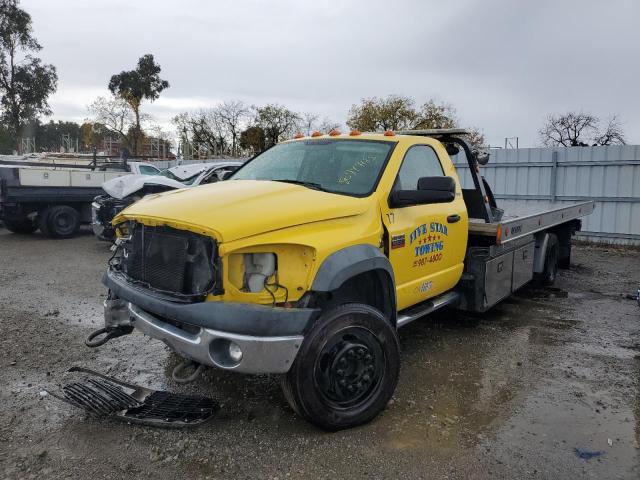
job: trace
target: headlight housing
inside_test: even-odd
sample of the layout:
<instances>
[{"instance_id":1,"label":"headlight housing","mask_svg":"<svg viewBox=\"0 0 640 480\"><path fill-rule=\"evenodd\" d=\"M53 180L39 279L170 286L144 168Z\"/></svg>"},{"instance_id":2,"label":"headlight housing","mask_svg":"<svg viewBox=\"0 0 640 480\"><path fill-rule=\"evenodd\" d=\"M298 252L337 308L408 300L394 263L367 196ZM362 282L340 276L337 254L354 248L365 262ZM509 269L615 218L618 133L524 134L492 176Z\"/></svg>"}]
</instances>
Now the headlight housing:
<instances>
[{"instance_id":1,"label":"headlight housing","mask_svg":"<svg viewBox=\"0 0 640 480\"><path fill-rule=\"evenodd\" d=\"M249 292L256 293L263 290L268 278L272 276L276 271L276 254L268 251L263 253L244 253L244 277L243 282L244 286Z\"/></svg>"}]
</instances>

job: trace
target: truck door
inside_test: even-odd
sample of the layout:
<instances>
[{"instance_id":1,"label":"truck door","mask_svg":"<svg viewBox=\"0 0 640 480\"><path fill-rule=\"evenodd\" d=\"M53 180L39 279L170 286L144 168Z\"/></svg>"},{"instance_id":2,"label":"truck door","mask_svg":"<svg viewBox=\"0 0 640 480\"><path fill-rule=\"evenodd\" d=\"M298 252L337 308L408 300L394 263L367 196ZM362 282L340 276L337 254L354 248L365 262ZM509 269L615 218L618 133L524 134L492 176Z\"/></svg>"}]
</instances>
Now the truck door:
<instances>
[{"instance_id":1,"label":"truck door","mask_svg":"<svg viewBox=\"0 0 640 480\"><path fill-rule=\"evenodd\" d=\"M450 159L442 163L435 150L430 145L414 145L406 151L392 189L411 190L417 189L418 178L449 175L456 181L456 194L453 202L409 206L392 208L383 202L383 220L388 232L388 247L389 257L394 269L397 292L398 308L402 309L420 302L450 289L458 282L462 272L467 239L467 215L459 181Z\"/></svg>"}]
</instances>

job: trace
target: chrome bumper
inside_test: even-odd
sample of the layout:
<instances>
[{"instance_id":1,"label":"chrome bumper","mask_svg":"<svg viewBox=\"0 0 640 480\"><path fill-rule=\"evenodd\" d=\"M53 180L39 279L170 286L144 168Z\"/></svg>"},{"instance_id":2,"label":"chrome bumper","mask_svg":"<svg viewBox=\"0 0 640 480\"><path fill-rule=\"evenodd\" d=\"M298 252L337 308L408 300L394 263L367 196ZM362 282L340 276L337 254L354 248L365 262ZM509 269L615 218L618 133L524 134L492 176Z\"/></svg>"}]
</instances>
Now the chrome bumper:
<instances>
[{"instance_id":1,"label":"chrome bumper","mask_svg":"<svg viewBox=\"0 0 640 480\"><path fill-rule=\"evenodd\" d=\"M158 318L130 303L128 307L133 326L148 336L162 341L178 354L202 364L244 373L286 373L294 361L303 339L301 335L288 336L258 337L218 331L209 328L199 327L197 333L190 333ZM230 342L234 343L242 351L242 357L238 362L228 356Z\"/></svg>"}]
</instances>

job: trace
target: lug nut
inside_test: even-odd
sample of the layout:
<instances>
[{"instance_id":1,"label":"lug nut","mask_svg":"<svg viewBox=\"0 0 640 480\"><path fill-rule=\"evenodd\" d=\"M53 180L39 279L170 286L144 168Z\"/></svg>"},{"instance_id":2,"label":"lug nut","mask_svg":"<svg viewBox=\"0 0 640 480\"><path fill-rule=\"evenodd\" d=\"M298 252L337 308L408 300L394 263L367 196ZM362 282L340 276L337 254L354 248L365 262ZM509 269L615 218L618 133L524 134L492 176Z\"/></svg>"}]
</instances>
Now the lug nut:
<instances>
[{"instance_id":1,"label":"lug nut","mask_svg":"<svg viewBox=\"0 0 640 480\"><path fill-rule=\"evenodd\" d=\"M365 352L364 349L360 348L357 350L358 356L363 356Z\"/></svg>"},{"instance_id":2,"label":"lug nut","mask_svg":"<svg viewBox=\"0 0 640 480\"><path fill-rule=\"evenodd\" d=\"M353 385L349 385L347 388L348 392L352 393L354 392L354 388Z\"/></svg>"},{"instance_id":3,"label":"lug nut","mask_svg":"<svg viewBox=\"0 0 640 480\"><path fill-rule=\"evenodd\" d=\"M362 382L358 382L357 385L356 384L358 390L362 389L363 385Z\"/></svg>"},{"instance_id":4,"label":"lug nut","mask_svg":"<svg viewBox=\"0 0 640 480\"><path fill-rule=\"evenodd\" d=\"M340 369L338 369L337 372L336 372L338 376L344 376L345 374L344 370Z\"/></svg>"},{"instance_id":5,"label":"lug nut","mask_svg":"<svg viewBox=\"0 0 640 480\"><path fill-rule=\"evenodd\" d=\"M346 380L344 379L342 379L338 382L341 387L347 386L346 385Z\"/></svg>"},{"instance_id":6,"label":"lug nut","mask_svg":"<svg viewBox=\"0 0 640 480\"><path fill-rule=\"evenodd\" d=\"M341 357L339 361L340 364L345 365L347 362L346 358L342 357Z\"/></svg>"},{"instance_id":7,"label":"lug nut","mask_svg":"<svg viewBox=\"0 0 640 480\"><path fill-rule=\"evenodd\" d=\"M366 383L370 382L371 379L369 375L367 374L365 374L364 376L363 374L362 381Z\"/></svg>"},{"instance_id":8,"label":"lug nut","mask_svg":"<svg viewBox=\"0 0 640 480\"><path fill-rule=\"evenodd\" d=\"M355 353L355 351L353 350L349 350L347 354L348 354L349 357L354 357Z\"/></svg>"},{"instance_id":9,"label":"lug nut","mask_svg":"<svg viewBox=\"0 0 640 480\"><path fill-rule=\"evenodd\" d=\"M369 363L372 361L372 355L368 354L364 357L366 362Z\"/></svg>"}]
</instances>

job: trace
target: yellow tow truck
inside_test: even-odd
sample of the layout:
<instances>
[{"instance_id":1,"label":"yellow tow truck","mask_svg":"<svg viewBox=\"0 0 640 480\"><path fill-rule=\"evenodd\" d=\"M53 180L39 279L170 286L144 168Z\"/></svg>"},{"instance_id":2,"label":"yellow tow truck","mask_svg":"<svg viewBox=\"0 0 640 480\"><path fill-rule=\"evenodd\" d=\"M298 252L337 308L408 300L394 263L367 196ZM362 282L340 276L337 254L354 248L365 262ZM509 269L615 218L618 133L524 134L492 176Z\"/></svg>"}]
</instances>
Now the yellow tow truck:
<instances>
[{"instance_id":1,"label":"yellow tow truck","mask_svg":"<svg viewBox=\"0 0 640 480\"><path fill-rule=\"evenodd\" d=\"M482 313L534 278L543 283L553 283L558 267L569 267L572 234L581 227L579 218L592 212L594 203L550 203L532 210L505 212L498 207L479 167L488 159L471 150L465 139L466 131L450 129L375 133L315 133L278 144L250 160L225 182L147 196L120 213L113 221L119 236L103 281L110 291L105 306L105 327L91 335L87 343L93 347L136 329L161 341L192 363L240 372L281 374L284 394L295 412L323 429L334 430L365 424L385 408L396 387L401 363L397 329L444 306ZM465 155L473 185L463 189L450 155Z\"/></svg>"}]
</instances>

